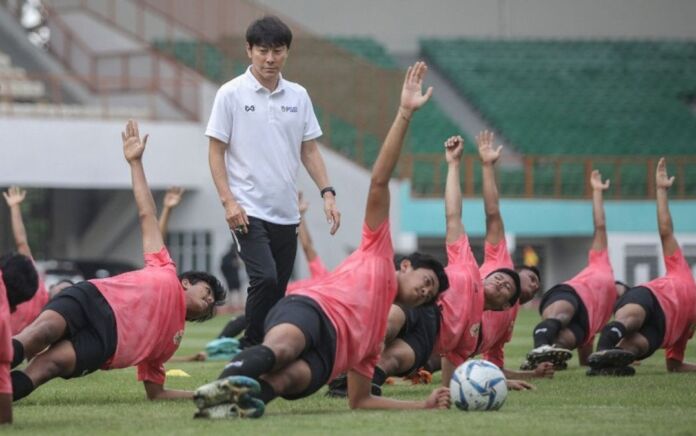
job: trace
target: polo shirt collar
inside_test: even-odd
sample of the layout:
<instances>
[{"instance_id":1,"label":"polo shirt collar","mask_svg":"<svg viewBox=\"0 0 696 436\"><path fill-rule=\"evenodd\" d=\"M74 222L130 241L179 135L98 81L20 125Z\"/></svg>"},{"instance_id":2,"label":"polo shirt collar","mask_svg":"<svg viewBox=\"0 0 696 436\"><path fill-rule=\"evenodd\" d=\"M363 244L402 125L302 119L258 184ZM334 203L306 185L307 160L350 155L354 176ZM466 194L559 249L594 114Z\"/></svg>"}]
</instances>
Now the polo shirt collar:
<instances>
[{"instance_id":1,"label":"polo shirt collar","mask_svg":"<svg viewBox=\"0 0 696 436\"><path fill-rule=\"evenodd\" d=\"M258 80L251 71L251 64L247 69L244 75L247 83L254 91L258 92L261 90L267 90ZM270 93L273 94L283 91L285 88L285 81L282 76L282 73L279 73L279 79L278 84L275 90Z\"/></svg>"}]
</instances>

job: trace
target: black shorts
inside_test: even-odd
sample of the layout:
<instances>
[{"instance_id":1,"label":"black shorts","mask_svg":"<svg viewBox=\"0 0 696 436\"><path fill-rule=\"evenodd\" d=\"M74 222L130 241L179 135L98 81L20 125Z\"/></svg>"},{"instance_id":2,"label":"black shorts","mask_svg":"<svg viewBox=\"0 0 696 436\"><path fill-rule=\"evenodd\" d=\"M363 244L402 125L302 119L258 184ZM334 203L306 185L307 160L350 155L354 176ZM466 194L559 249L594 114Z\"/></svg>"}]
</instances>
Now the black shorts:
<instances>
[{"instance_id":1,"label":"black shorts","mask_svg":"<svg viewBox=\"0 0 696 436\"><path fill-rule=\"evenodd\" d=\"M402 308L406 316L406 322L396 337L406 342L413 350L415 355L415 360L414 365L405 372L397 375L402 376L408 375L426 365L433 351L440 326L440 315L439 308L434 304L412 308Z\"/></svg>"},{"instance_id":2,"label":"black shorts","mask_svg":"<svg viewBox=\"0 0 696 436\"><path fill-rule=\"evenodd\" d=\"M317 391L328 382L333 370L336 348L336 331L331 322L319 305L309 297L293 295L283 298L275 304L266 317L264 328L265 333L277 325L287 323L294 325L304 333L306 343L305 348L299 358L305 361L309 365L311 373L311 380L309 386L301 393L283 396L283 398L291 400L307 397Z\"/></svg>"},{"instance_id":3,"label":"black shorts","mask_svg":"<svg viewBox=\"0 0 696 436\"><path fill-rule=\"evenodd\" d=\"M665 315L658 301L650 289L645 287L639 286L630 289L623 294L616 303L615 312L627 304L639 304L646 312L646 318L638 333L642 334L648 340L649 348L646 353L637 357L640 361L650 356L657 350L661 348L665 333Z\"/></svg>"},{"instance_id":4,"label":"black shorts","mask_svg":"<svg viewBox=\"0 0 696 436\"><path fill-rule=\"evenodd\" d=\"M589 329L589 318L587 310L584 304L573 288L566 284L558 284L545 293L542 298L539 308L539 313L543 314L544 309L554 302L561 301L566 301L574 307L574 314L566 328L570 329L576 340L576 346L582 345L587 337Z\"/></svg>"},{"instance_id":5,"label":"black shorts","mask_svg":"<svg viewBox=\"0 0 696 436\"><path fill-rule=\"evenodd\" d=\"M56 312L64 318L67 324L67 328L64 338L71 342L76 354L75 371L64 379L83 376L102 368L112 357L116 351L117 341L117 331L115 317L112 309L104 297L93 284L84 281L67 288L62 291L47 303L43 310L51 310Z\"/></svg>"}]
</instances>

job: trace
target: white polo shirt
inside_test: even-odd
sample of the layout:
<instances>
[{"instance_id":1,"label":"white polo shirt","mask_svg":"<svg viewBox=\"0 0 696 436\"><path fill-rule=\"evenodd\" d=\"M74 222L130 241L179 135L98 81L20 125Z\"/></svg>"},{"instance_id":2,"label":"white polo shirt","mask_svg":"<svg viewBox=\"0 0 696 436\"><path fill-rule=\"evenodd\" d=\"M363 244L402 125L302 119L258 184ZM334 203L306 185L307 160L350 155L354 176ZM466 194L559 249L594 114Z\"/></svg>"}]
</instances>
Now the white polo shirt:
<instances>
[{"instance_id":1,"label":"white polo shirt","mask_svg":"<svg viewBox=\"0 0 696 436\"><path fill-rule=\"evenodd\" d=\"M298 224L300 219L297 200L296 179L300 161L301 143L323 135L306 89L298 84L280 78L277 88L272 92L261 85L251 72L250 66L246 72L223 85L217 92L205 135L219 140L227 145L225 157L229 186L236 200L245 210L247 215L278 224Z\"/></svg>"}]
</instances>

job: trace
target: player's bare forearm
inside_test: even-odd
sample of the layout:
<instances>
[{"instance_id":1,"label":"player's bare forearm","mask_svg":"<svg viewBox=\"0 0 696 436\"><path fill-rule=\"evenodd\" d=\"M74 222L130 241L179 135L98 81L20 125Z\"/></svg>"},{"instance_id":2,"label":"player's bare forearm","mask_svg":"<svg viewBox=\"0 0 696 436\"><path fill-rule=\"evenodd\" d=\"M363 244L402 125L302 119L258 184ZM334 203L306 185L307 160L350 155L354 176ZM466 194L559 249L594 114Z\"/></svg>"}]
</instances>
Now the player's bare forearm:
<instances>
[{"instance_id":1,"label":"player's bare forearm","mask_svg":"<svg viewBox=\"0 0 696 436\"><path fill-rule=\"evenodd\" d=\"M348 398L350 409L399 409L403 410L408 409L445 408L449 405L449 395L447 394L447 402L444 398L440 398L437 402L437 395L433 394L427 401L409 401L399 400L371 395L371 379L353 371L349 371L348 376ZM445 393L440 393L439 397L443 397Z\"/></svg>"},{"instance_id":2,"label":"player's bare forearm","mask_svg":"<svg viewBox=\"0 0 696 436\"><path fill-rule=\"evenodd\" d=\"M533 371L521 371L523 370L518 371L502 368L502 370L506 378L511 379L522 379L526 380L531 379L537 377Z\"/></svg>"},{"instance_id":3,"label":"player's bare forearm","mask_svg":"<svg viewBox=\"0 0 696 436\"><path fill-rule=\"evenodd\" d=\"M161 234L163 239L165 240L168 227L168 224L171 212L171 207L164 206L160 215L160 217L158 222Z\"/></svg>"},{"instance_id":4,"label":"player's bare forearm","mask_svg":"<svg viewBox=\"0 0 696 436\"><path fill-rule=\"evenodd\" d=\"M20 204L11 205L11 221L13 234L17 251L21 254L26 256L31 257L31 252L25 227L23 221Z\"/></svg>"},{"instance_id":5,"label":"player's bare forearm","mask_svg":"<svg viewBox=\"0 0 696 436\"><path fill-rule=\"evenodd\" d=\"M298 235L303 251L308 262L313 261L317 256L316 250L314 248L310 233L307 227L306 222L304 217L301 218L298 230Z\"/></svg>"},{"instance_id":6,"label":"player's bare forearm","mask_svg":"<svg viewBox=\"0 0 696 436\"><path fill-rule=\"evenodd\" d=\"M308 173L318 188L320 190L330 185L325 164L316 141L314 140L302 142L301 149L301 160Z\"/></svg>"},{"instance_id":7,"label":"player's bare forearm","mask_svg":"<svg viewBox=\"0 0 696 436\"><path fill-rule=\"evenodd\" d=\"M582 346L578 347L578 354L579 364L582 366L589 366L589 357L593 351L593 342Z\"/></svg>"},{"instance_id":8,"label":"player's bare forearm","mask_svg":"<svg viewBox=\"0 0 696 436\"><path fill-rule=\"evenodd\" d=\"M220 141L214 138L210 138L209 143L209 164L211 171L211 175L215 186L222 204L224 206L228 203L234 203L235 201L234 197L228 184L228 176L225 161L225 154L227 145Z\"/></svg>"},{"instance_id":9,"label":"player's bare forearm","mask_svg":"<svg viewBox=\"0 0 696 436\"><path fill-rule=\"evenodd\" d=\"M134 196L138 210L138 214L142 233L143 249L145 253L159 252L164 245L163 239L156 215L156 206L151 191L150 191L141 160L137 160L130 162L132 180L132 184Z\"/></svg>"},{"instance_id":10,"label":"player's bare forearm","mask_svg":"<svg viewBox=\"0 0 696 436\"><path fill-rule=\"evenodd\" d=\"M451 379L455 369L456 369L456 365L447 358L443 356L441 359L441 369L442 387L449 387Z\"/></svg>"},{"instance_id":11,"label":"player's bare forearm","mask_svg":"<svg viewBox=\"0 0 696 436\"><path fill-rule=\"evenodd\" d=\"M676 252L679 248L678 244L673 233L673 227L671 214L669 209L668 198L668 191L674 182L675 176L668 176L665 158L661 158L658 163L656 170L656 193L657 213L658 227L662 245L664 256L670 256Z\"/></svg>"},{"instance_id":12,"label":"player's bare forearm","mask_svg":"<svg viewBox=\"0 0 696 436\"><path fill-rule=\"evenodd\" d=\"M494 163L482 163L483 183L483 195L486 220L486 241L491 244L496 244L504 238L504 227L499 205L499 198Z\"/></svg>"},{"instance_id":13,"label":"player's bare forearm","mask_svg":"<svg viewBox=\"0 0 696 436\"><path fill-rule=\"evenodd\" d=\"M144 381L143 384L145 388L146 394L148 399L153 401L158 400L188 399L190 399L194 396L192 391L175 390L165 389L163 385L148 381Z\"/></svg>"},{"instance_id":14,"label":"player's bare forearm","mask_svg":"<svg viewBox=\"0 0 696 436\"><path fill-rule=\"evenodd\" d=\"M13 418L12 413L12 394L0 393L0 424L8 424L12 423Z\"/></svg>"},{"instance_id":15,"label":"player's bare forearm","mask_svg":"<svg viewBox=\"0 0 696 436\"><path fill-rule=\"evenodd\" d=\"M454 243L465 231L462 221L462 202L460 182L460 161L449 162L446 179L445 196L446 232L446 243Z\"/></svg>"}]
</instances>

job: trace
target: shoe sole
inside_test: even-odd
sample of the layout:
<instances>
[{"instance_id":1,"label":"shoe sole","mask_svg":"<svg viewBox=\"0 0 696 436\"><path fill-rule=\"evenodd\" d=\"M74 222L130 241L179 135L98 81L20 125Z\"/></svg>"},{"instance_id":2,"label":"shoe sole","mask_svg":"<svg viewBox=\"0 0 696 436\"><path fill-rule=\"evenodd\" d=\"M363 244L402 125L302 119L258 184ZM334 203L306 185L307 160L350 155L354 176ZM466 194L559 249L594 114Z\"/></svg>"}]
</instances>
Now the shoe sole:
<instances>
[{"instance_id":1,"label":"shoe sole","mask_svg":"<svg viewBox=\"0 0 696 436\"><path fill-rule=\"evenodd\" d=\"M554 366L554 367L558 366L559 368L568 360L572 357L572 353L568 350L562 349L550 349L542 352L535 353L533 352L528 353L527 357L527 361L535 368L540 363L547 362L551 362Z\"/></svg>"},{"instance_id":2,"label":"shoe sole","mask_svg":"<svg viewBox=\"0 0 696 436\"><path fill-rule=\"evenodd\" d=\"M198 411L194 415L194 419L223 419L246 418L258 418L264 415L265 407L264 403L257 399L250 399L243 396L240 400L244 405L227 403L216 405L218 406L207 407Z\"/></svg>"},{"instance_id":3,"label":"shoe sole","mask_svg":"<svg viewBox=\"0 0 696 436\"><path fill-rule=\"evenodd\" d=\"M587 369L586 376L609 376L620 377L635 376L635 369L630 366L625 366L623 367L594 368Z\"/></svg>"},{"instance_id":4,"label":"shoe sole","mask_svg":"<svg viewBox=\"0 0 696 436\"><path fill-rule=\"evenodd\" d=\"M589 356L588 361L590 367L596 369L614 367L625 367L631 364L635 360L635 356L631 353L627 351L619 349L612 350L608 350L600 353L594 353Z\"/></svg>"},{"instance_id":5,"label":"shoe sole","mask_svg":"<svg viewBox=\"0 0 696 436\"><path fill-rule=\"evenodd\" d=\"M242 395L249 393L260 393L260 386L257 381L245 376L232 376L214 382L197 389L194 393L193 401L200 411L223 403L237 403Z\"/></svg>"}]
</instances>

